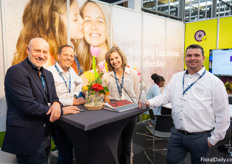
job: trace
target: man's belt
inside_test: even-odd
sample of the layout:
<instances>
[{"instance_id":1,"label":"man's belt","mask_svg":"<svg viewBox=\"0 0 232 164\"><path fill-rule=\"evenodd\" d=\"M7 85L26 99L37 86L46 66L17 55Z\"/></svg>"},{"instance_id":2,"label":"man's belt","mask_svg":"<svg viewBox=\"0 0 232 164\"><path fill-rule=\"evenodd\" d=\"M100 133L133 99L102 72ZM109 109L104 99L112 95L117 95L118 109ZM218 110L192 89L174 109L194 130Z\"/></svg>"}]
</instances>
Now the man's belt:
<instances>
[{"instance_id":1,"label":"man's belt","mask_svg":"<svg viewBox=\"0 0 232 164\"><path fill-rule=\"evenodd\" d=\"M213 129L207 131L199 132L190 132L183 130L175 129L178 131L186 135L197 134L205 134L211 132Z\"/></svg>"}]
</instances>

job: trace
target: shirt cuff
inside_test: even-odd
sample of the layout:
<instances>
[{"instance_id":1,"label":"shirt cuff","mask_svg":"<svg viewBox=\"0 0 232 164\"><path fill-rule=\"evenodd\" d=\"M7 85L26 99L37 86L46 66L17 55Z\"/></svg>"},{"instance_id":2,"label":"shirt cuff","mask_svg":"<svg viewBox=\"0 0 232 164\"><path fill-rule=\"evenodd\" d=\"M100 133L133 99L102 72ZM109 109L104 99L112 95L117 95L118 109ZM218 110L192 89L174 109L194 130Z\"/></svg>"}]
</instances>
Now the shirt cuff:
<instances>
[{"instance_id":1,"label":"shirt cuff","mask_svg":"<svg viewBox=\"0 0 232 164\"><path fill-rule=\"evenodd\" d=\"M146 100L150 103L149 108L152 109L154 108L151 100Z\"/></svg>"},{"instance_id":2,"label":"shirt cuff","mask_svg":"<svg viewBox=\"0 0 232 164\"><path fill-rule=\"evenodd\" d=\"M210 144L214 146L219 140L211 138L214 136L210 136L209 138L208 136L208 142L210 142Z\"/></svg>"},{"instance_id":3,"label":"shirt cuff","mask_svg":"<svg viewBox=\"0 0 232 164\"><path fill-rule=\"evenodd\" d=\"M68 99L70 100L65 99L67 100L61 100L61 102L63 105L64 106L69 106L73 105L73 99Z\"/></svg>"}]
</instances>

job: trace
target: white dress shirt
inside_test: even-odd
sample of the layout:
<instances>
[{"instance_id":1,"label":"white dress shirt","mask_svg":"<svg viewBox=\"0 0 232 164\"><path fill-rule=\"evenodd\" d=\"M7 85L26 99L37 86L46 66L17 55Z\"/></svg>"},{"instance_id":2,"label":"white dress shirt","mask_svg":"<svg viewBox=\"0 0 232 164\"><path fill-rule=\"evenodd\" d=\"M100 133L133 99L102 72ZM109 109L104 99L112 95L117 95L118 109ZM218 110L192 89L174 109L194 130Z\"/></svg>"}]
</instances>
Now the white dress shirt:
<instances>
[{"instance_id":1,"label":"white dress shirt","mask_svg":"<svg viewBox=\"0 0 232 164\"><path fill-rule=\"evenodd\" d=\"M214 146L218 141L223 139L229 126L230 122L228 96L225 89L223 82L215 76L207 71L205 73L202 78L200 78L183 96L183 75L184 77L184 89L185 89L194 82L202 75L205 70L204 66L200 71L192 75L186 73L186 71L180 72L174 75L170 81L165 88L163 94L160 95L152 99L148 100L150 103L150 107L153 108L171 102L172 106L172 116L174 123L175 128L180 130L184 130L190 132L190 133L207 131L214 128L208 140Z\"/></svg>"},{"instance_id":2,"label":"white dress shirt","mask_svg":"<svg viewBox=\"0 0 232 164\"><path fill-rule=\"evenodd\" d=\"M107 86L109 89L110 95L110 99L117 100L121 100L125 99L132 102L131 97L136 104L138 101L139 96L140 92L139 80L137 72L131 69L126 67L125 70L124 74L124 78L122 92L122 96L120 96L118 90L117 85L115 79L114 73L113 71L107 72L103 75L103 86ZM120 89L121 89L120 84L122 83L122 79L119 79L120 83L118 83ZM126 89L127 93L125 91ZM130 98L129 96L130 94Z\"/></svg>"},{"instance_id":3,"label":"white dress shirt","mask_svg":"<svg viewBox=\"0 0 232 164\"><path fill-rule=\"evenodd\" d=\"M63 70L57 62L56 64L50 67L47 68L48 70L52 72L54 78L56 91L58 96L61 103L65 106L73 105L74 95L74 94L78 96L79 94L82 90L83 83L82 79L78 76L72 67L71 66L67 72L64 72ZM69 94L69 76L71 76L71 91ZM59 70L61 73L63 75L64 79L61 77L59 73L55 67L55 65L56 65ZM66 86L65 82L66 80L67 85L68 86ZM64 80L65 78L65 81Z\"/></svg>"}]
</instances>

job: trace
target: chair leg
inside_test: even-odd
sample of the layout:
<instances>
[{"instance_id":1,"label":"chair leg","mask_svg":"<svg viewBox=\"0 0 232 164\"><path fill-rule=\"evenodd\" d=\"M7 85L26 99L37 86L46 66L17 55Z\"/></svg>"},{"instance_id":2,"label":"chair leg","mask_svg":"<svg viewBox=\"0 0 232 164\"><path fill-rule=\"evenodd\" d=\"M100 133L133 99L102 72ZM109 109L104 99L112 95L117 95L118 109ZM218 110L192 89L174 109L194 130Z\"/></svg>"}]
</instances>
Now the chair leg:
<instances>
[{"instance_id":1,"label":"chair leg","mask_svg":"<svg viewBox=\"0 0 232 164\"><path fill-rule=\"evenodd\" d=\"M155 164L155 152L156 154L155 147L155 140L154 131L153 134L153 145L152 149L153 155L153 163Z\"/></svg>"},{"instance_id":2,"label":"chair leg","mask_svg":"<svg viewBox=\"0 0 232 164\"><path fill-rule=\"evenodd\" d=\"M131 149L130 160L130 164L133 164L133 155L134 157L133 148L133 139L131 142Z\"/></svg>"},{"instance_id":3,"label":"chair leg","mask_svg":"<svg viewBox=\"0 0 232 164\"><path fill-rule=\"evenodd\" d=\"M48 157L48 164L51 164L51 152Z\"/></svg>"}]
</instances>

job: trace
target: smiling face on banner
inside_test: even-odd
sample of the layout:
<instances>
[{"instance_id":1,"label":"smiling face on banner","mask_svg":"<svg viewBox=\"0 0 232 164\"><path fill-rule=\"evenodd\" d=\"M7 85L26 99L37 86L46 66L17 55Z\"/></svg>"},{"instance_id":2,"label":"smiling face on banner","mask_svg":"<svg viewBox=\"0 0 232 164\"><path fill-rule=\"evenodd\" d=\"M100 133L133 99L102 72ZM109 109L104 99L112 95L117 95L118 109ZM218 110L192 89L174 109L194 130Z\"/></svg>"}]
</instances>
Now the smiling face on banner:
<instances>
[{"instance_id":1,"label":"smiling face on banner","mask_svg":"<svg viewBox=\"0 0 232 164\"><path fill-rule=\"evenodd\" d=\"M79 7L77 1L74 1L70 7L70 38L73 39L79 39L83 38L83 31L82 27L83 21L82 17L80 16L80 12ZM61 14L61 18L62 18L67 28L67 12L63 13L65 14Z\"/></svg>"},{"instance_id":2,"label":"smiling face on banner","mask_svg":"<svg viewBox=\"0 0 232 164\"><path fill-rule=\"evenodd\" d=\"M86 41L91 45L99 47L99 46L104 45L106 44L107 34L106 25L106 21L102 11L101 10L96 4L92 3L89 3L84 7L83 12L83 19L84 21L83 26L84 36Z\"/></svg>"}]
</instances>

